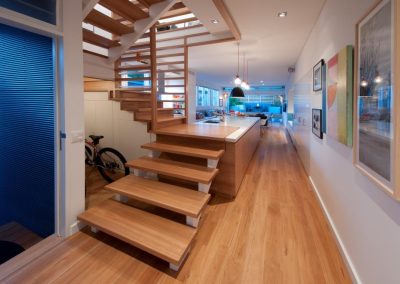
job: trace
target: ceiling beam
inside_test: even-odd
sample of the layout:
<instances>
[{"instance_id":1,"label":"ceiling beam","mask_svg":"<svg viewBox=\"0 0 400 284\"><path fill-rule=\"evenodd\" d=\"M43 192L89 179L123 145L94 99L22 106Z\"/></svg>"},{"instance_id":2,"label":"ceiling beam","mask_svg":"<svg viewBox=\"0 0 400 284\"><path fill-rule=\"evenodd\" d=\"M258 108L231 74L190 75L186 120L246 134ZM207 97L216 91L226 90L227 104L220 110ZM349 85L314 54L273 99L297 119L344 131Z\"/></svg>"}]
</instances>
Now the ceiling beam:
<instances>
[{"instance_id":1,"label":"ceiling beam","mask_svg":"<svg viewBox=\"0 0 400 284\"><path fill-rule=\"evenodd\" d=\"M159 20L161 16L171 8L178 0L167 0L150 6L149 11L149 17L144 19L139 20L134 23L134 32L127 34L121 36L120 41L121 46L115 47L109 49L109 59L112 63L116 60L126 51L133 45L134 45L137 40Z\"/></svg>"},{"instance_id":2,"label":"ceiling beam","mask_svg":"<svg viewBox=\"0 0 400 284\"><path fill-rule=\"evenodd\" d=\"M229 28L229 29L234 37L237 41L241 39L241 35L240 31L237 26L225 3L224 0L213 0L213 2L224 20Z\"/></svg>"}]
</instances>

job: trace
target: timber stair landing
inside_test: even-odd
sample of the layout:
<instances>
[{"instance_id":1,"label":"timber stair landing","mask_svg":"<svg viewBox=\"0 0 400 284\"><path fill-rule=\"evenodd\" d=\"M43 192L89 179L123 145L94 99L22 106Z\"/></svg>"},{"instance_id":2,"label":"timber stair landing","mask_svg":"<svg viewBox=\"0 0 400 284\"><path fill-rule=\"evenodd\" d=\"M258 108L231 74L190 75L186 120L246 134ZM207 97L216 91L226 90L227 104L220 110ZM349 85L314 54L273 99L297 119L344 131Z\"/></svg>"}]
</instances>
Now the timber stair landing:
<instances>
[{"instance_id":1,"label":"timber stair landing","mask_svg":"<svg viewBox=\"0 0 400 284\"><path fill-rule=\"evenodd\" d=\"M197 231L193 228L132 207L116 201L111 200L107 200L98 206L91 208L78 216L79 220L89 225L93 228L104 232L130 244L154 255L168 262L173 266L179 266L183 261L189 250Z\"/></svg>"}]
</instances>

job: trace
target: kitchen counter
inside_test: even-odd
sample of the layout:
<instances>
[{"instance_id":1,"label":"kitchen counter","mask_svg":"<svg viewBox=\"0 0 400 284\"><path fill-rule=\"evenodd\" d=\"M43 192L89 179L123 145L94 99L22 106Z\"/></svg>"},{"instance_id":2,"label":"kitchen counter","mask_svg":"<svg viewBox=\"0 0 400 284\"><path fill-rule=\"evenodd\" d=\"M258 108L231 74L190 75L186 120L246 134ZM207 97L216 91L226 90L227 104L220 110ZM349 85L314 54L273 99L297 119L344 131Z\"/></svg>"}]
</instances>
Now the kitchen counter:
<instances>
[{"instance_id":1,"label":"kitchen counter","mask_svg":"<svg viewBox=\"0 0 400 284\"><path fill-rule=\"evenodd\" d=\"M252 127L258 122L259 122L260 118L258 117L249 117L229 116L225 116L225 120L218 123L208 123L205 121L210 120L215 120L219 119L219 117L215 118L210 118L194 123L197 124L205 124L210 125L216 127L234 127L239 128L225 137L225 141L230 142L236 142Z\"/></svg>"}]
</instances>

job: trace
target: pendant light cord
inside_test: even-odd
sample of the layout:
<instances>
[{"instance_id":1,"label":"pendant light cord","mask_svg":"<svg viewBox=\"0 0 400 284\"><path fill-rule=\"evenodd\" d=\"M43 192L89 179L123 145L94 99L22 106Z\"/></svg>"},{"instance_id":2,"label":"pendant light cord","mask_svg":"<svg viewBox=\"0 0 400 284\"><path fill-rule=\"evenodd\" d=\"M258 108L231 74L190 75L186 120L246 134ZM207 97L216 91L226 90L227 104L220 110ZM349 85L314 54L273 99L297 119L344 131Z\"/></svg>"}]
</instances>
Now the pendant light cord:
<instances>
[{"instance_id":1,"label":"pendant light cord","mask_svg":"<svg viewBox=\"0 0 400 284\"><path fill-rule=\"evenodd\" d=\"M248 85L249 81L249 64L247 59L247 70L246 74L247 72L246 78L247 80L246 81Z\"/></svg>"},{"instance_id":2,"label":"pendant light cord","mask_svg":"<svg viewBox=\"0 0 400 284\"><path fill-rule=\"evenodd\" d=\"M240 67L239 63L240 65L239 60L239 55L240 49L239 51L240 46L240 42L238 40L237 44L238 48L237 50L238 50L237 56L238 54L237 59L238 57L237 61L238 65L237 63L237 76L239 76L239 65Z\"/></svg>"},{"instance_id":3,"label":"pendant light cord","mask_svg":"<svg viewBox=\"0 0 400 284\"><path fill-rule=\"evenodd\" d=\"M246 68L245 63L245 53L243 53L243 81L245 81L245 66Z\"/></svg>"}]
</instances>

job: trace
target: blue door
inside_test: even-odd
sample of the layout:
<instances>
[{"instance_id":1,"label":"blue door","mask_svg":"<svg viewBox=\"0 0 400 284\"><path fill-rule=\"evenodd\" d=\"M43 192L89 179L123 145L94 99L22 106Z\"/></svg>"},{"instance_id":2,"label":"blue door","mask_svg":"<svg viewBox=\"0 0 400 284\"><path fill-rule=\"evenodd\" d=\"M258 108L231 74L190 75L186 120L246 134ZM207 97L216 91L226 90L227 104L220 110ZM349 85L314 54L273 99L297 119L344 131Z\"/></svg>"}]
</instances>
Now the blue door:
<instances>
[{"instance_id":1,"label":"blue door","mask_svg":"<svg viewBox=\"0 0 400 284\"><path fill-rule=\"evenodd\" d=\"M56 146L56 99L54 71L53 39L48 37L0 24L0 228L10 223L17 224L41 238L45 238L55 232Z\"/></svg>"}]
</instances>

